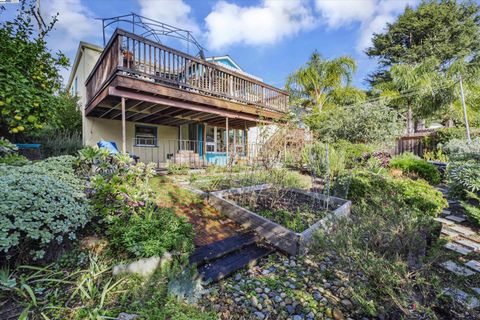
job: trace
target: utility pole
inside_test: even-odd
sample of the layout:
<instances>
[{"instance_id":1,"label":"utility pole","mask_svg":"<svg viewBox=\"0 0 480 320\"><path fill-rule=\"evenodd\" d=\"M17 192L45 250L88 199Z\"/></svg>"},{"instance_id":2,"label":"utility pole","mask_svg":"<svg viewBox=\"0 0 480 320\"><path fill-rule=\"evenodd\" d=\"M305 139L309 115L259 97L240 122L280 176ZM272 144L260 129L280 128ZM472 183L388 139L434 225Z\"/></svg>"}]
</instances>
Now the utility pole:
<instances>
[{"instance_id":1,"label":"utility pole","mask_svg":"<svg viewBox=\"0 0 480 320\"><path fill-rule=\"evenodd\" d=\"M460 89L461 99L463 111L464 119L466 128L467 138L468 143L471 143L471 138L469 124L467 115L467 111L465 101L463 86L461 73L460 75L459 73L459 79Z\"/></svg>"}]
</instances>

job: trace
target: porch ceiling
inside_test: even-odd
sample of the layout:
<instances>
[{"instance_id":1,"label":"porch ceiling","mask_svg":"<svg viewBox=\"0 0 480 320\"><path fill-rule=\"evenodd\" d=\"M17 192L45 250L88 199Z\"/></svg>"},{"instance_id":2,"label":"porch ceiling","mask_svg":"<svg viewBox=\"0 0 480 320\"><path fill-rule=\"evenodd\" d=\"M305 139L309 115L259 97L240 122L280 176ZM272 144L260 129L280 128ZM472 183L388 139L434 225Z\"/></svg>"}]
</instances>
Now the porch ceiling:
<instances>
[{"instance_id":1,"label":"porch ceiling","mask_svg":"<svg viewBox=\"0 0 480 320\"><path fill-rule=\"evenodd\" d=\"M126 99L126 121L146 123L171 126L177 126L185 124L198 122L219 127L225 127L226 123L225 117L210 113L179 108L141 100L131 99ZM88 115L90 117L102 118L106 119L121 120L121 97L109 96L103 103L92 110ZM242 129L255 126L259 123L250 120L229 118L229 128Z\"/></svg>"},{"instance_id":2,"label":"porch ceiling","mask_svg":"<svg viewBox=\"0 0 480 320\"><path fill-rule=\"evenodd\" d=\"M269 123L273 120L279 118L282 114L260 109L253 106L227 101L214 97L210 97L169 87L165 85L117 75L99 93L86 108L86 115L92 117L121 120L121 97L126 97L126 121L147 123L172 126L176 126L189 123L198 122L221 127L225 127L226 118L229 117L229 127L233 128L242 129L255 126L259 123Z\"/></svg>"}]
</instances>

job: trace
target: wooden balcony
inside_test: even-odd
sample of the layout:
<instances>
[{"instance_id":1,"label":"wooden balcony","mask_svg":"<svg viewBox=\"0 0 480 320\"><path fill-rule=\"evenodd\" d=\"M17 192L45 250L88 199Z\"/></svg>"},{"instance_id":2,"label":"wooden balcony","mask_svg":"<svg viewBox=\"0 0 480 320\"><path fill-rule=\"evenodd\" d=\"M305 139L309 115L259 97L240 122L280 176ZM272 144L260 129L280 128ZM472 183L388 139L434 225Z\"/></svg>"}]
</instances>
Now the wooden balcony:
<instances>
[{"instance_id":1,"label":"wooden balcony","mask_svg":"<svg viewBox=\"0 0 480 320\"><path fill-rule=\"evenodd\" d=\"M284 117L288 107L288 96L287 92L264 83L246 75L200 59L137 35L117 29L111 38L86 81L87 102L86 109L86 116L119 119L122 97L127 103L125 109L127 121L138 121L169 125L177 125L191 121L200 121L205 123L218 124L225 123L225 118L229 118L231 127L249 127L260 121L267 122Z\"/></svg>"}]
</instances>

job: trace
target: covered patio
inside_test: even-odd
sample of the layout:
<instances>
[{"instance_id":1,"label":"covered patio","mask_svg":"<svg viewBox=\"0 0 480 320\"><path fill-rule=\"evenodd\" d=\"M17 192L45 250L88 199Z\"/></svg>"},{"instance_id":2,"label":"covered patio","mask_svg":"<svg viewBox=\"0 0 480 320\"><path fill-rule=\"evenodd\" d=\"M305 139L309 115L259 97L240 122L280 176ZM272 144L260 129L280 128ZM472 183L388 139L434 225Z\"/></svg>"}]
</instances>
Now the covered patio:
<instances>
[{"instance_id":1,"label":"covered patio","mask_svg":"<svg viewBox=\"0 0 480 320\"><path fill-rule=\"evenodd\" d=\"M94 135L100 131L120 130L122 151L138 154L144 161L163 163L173 162L193 166L201 166L209 163L226 164L231 156L248 158L253 141L248 141L248 129L261 124L271 124L281 119L286 113L288 97L286 92L244 75L210 62L197 58L131 33L117 29L110 40L86 82L87 94L87 104L84 112L87 120L93 124L89 126L90 134ZM99 120L117 120L112 122L100 129ZM168 136L156 128L170 127ZM119 121L121 126L117 127Z\"/></svg>"}]
</instances>

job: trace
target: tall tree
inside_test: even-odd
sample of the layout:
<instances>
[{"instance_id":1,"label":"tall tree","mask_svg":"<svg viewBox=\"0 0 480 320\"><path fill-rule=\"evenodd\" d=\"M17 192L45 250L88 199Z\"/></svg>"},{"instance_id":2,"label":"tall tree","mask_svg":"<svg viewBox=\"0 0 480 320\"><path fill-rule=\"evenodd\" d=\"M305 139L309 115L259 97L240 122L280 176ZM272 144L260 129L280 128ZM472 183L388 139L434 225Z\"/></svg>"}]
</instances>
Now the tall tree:
<instances>
[{"instance_id":1,"label":"tall tree","mask_svg":"<svg viewBox=\"0 0 480 320\"><path fill-rule=\"evenodd\" d=\"M290 94L292 104L298 106L309 109L317 109L320 111L330 106L337 104L351 103L365 99L365 92L355 88L350 85L353 74L356 70L356 64L354 60L348 56L344 56L331 60L327 60L322 58L319 53L315 51L305 65L290 75L287 80L286 87Z\"/></svg>"},{"instance_id":2,"label":"tall tree","mask_svg":"<svg viewBox=\"0 0 480 320\"><path fill-rule=\"evenodd\" d=\"M15 134L25 131L41 129L43 125L51 120L59 103L57 96L61 86L60 68L68 66L68 59L61 53L53 54L48 50L44 37L51 30L56 20L55 16L53 22L38 32L34 22L36 12L33 1L24 0L16 18L12 21L7 21L0 25L0 75L0 134Z\"/></svg>"},{"instance_id":3,"label":"tall tree","mask_svg":"<svg viewBox=\"0 0 480 320\"><path fill-rule=\"evenodd\" d=\"M454 0L423 0L416 9L407 7L394 23L388 24L384 33L374 34L371 47L365 51L368 56L378 58L380 65L378 72L373 75L373 82L381 81L384 77L388 78L388 73L384 73L391 66L398 63L414 64L428 58L436 58L441 68L445 68L454 61L466 59L472 61L479 59L480 39L480 8L478 4L472 1L464 2L458 2Z\"/></svg>"},{"instance_id":4,"label":"tall tree","mask_svg":"<svg viewBox=\"0 0 480 320\"><path fill-rule=\"evenodd\" d=\"M386 99L388 103L399 111L405 113L407 134L412 134L415 130L414 121L419 121L424 118L436 113L445 108L453 99L453 87L454 83L451 77L445 77L444 74L438 71L438 66L439 62L434 58L430 58L420 63L414 64L401 63L393 65L389 71L390 81L377 84L374 88L380 92L380 96Z\"/></svg>"}]
</instances>

